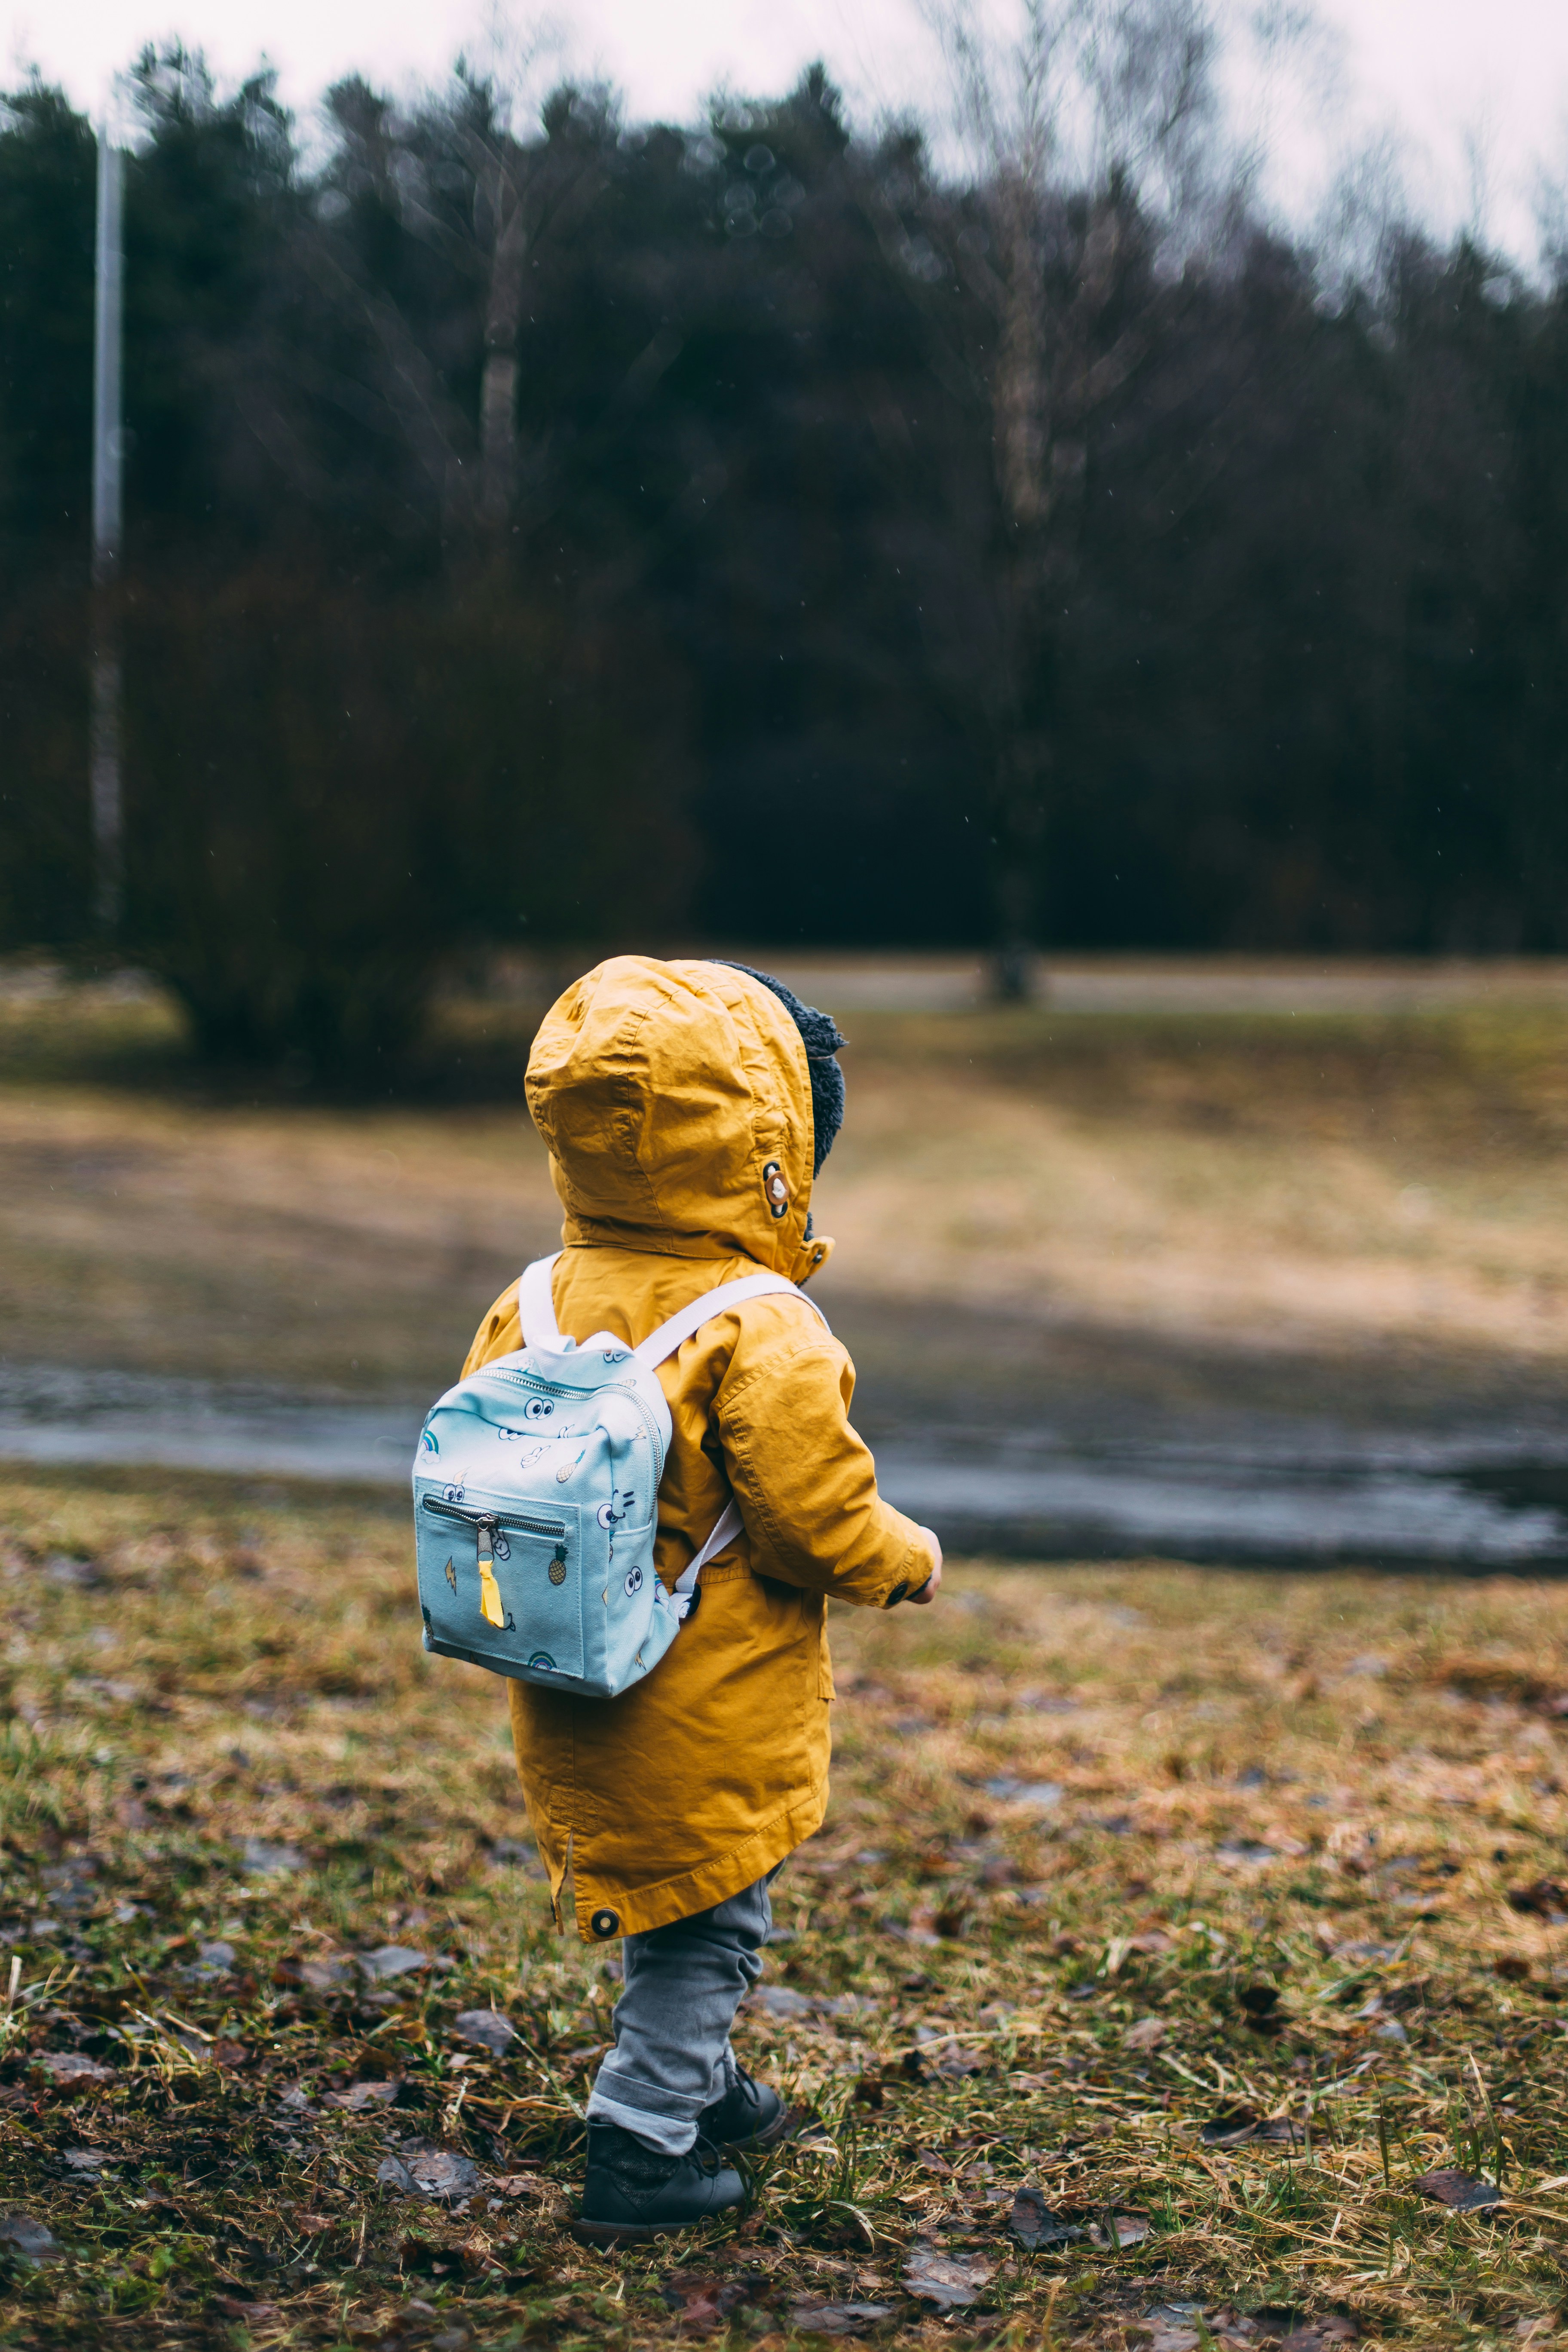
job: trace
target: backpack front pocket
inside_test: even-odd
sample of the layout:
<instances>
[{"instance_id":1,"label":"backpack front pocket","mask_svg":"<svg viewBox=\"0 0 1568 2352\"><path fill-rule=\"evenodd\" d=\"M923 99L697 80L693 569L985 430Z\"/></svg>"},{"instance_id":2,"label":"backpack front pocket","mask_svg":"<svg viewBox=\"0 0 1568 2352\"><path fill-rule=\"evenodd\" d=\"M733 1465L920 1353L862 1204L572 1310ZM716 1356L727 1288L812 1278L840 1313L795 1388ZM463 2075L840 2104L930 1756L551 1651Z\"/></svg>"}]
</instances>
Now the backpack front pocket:
<instances>
[{"instance_id":1,"label":"backpack front pocket","mask_svg":"<svg viewBox=\"0 0 1568 2352\"><path fill-rule=\"evenodd\" d=\"M579 1509L566 1503L534 1516L500 1504L489 1510L481 1500L448 1501L437 1494L425 1493L416 1514L418 1581L427 1646L515 1675L525 1669L577 1679L584 1675L583 1571Z\"/></svg>"}]
</instances>

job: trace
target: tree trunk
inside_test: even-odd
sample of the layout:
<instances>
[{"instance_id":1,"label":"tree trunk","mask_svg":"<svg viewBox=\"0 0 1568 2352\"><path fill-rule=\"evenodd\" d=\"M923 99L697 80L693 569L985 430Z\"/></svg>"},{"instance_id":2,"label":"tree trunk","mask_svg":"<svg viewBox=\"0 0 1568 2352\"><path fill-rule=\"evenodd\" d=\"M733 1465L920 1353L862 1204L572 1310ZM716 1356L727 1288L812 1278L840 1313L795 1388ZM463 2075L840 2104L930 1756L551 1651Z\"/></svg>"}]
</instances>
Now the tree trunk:
<instances>
[{"instance_id":1,"label":"tree trunk","mask_svg":"<svg viewBox=\"0 0 1568 2352\"><path fill-rule=\"evenodd\" d=\"M1045 832L1044 792L1050 757L1037 702L1042 588L1051 513L1051 415L1046 291L1038 202L1035 189L1022 175L1010 175L1002 189L1001 218L1005 290L994 379L997 480L1005 541L1000 574L1005 645L1003 690L994 721L997 737L993 826L995 929L991 992L999 1001L1019 1003L1034 994L1038 925L1037 863Z\"/></svg>"},{"instance_id":2,"label":"tree trunk","mask_svg":"<svg viewBox=\"0 0 1568 2352\"><path fill-rule=\"evenodd\" d=\"M502 530L510 516L516 493L517 458L516 400L519 366L516 352L527 238L522 194L503 158L496 158L491 190L492 239L485 329L485 355L481 384L479 430L480 456L479 512L482 522L493 531Z\"/></svg>"}]
</instances>

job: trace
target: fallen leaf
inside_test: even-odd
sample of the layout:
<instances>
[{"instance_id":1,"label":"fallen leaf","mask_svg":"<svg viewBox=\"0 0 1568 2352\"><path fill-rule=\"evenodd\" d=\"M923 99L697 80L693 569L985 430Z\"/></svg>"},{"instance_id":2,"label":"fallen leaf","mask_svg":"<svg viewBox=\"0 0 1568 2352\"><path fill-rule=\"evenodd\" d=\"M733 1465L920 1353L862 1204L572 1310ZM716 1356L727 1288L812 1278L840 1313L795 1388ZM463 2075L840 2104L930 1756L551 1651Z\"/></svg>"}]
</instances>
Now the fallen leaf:
<instances>
[{"instance_id":1,"label":"fallen leaf","mask_svg":"<svg viewBox=\"0 0 1568 2352\"><path fill-rule=\"evenodd\" d=\"M299 2232L306 2236L321 2235L330 2232L334 2224L331 2218L310 2210L300 2210L294 2216L294 2225Z\"/></svg>"},{"instance_id":2,"label":"fallen leaf","mask_svg":"<svg viewBox=\"0 0 1568 2352\"><path fill-rule=\"evenodd\" d=\"M723 2279L695 2272L671 2273L661 2285L662 2299L678 2318L680 2328L705 2335L727 2324L731 2315L742 2305L767 2289L764 2279L732 2276Z\"/></svg>"},{"instance_id":3,"label":"fallen leaf","mask_svg":"<svg viewBox=\"0 0 1568 2352\"><path fill-rule=\"evenodd\" d=\"M505 2015L492 2009L475 2009L458 2013L451 2031L460 2039L489 2051L495 2056L504 2055L510 2043L517 2039L516 2030Z\"/></svg>"},{"instance_id":4,"label":"fallen leaf","mask_svg":"<svg viewBox=\"0 0 1568 2352\"><path fill-rule=\"evenodd\" d=\"M1004 1801L1038 1811L1053 1810L1060 1803L1064 1791L1062 1785L1047 1781L1023 1781L1005 1776L985 1780L984 1786L988 1793Z\"/></svg>"},{"instance_id":5,"label":"fallen leaf","mask_svg":"<svg viewBox=\"0 0 1568 2352\"><path fill-rule=\"evenodd\" d=\"M113 2078L114 2069L83 2053L73 2052L47 2052L34 2054L29 2063L48 2075L58 2089L68 2089L110 2082Z\"/></svg>"},{"instance_id":6,"label":"fallen leaf","mask_svg":"<svg viewBox=\"0 0 1568 2352\"><path fill-rule=\"evenodd\" d=\"M413 2193L435 2200L455 2200L466 2197L479 2187L479 2170L470 2158L446 2151L405 2152L403 2157L389 2157L381 2163L376 2175L377 2183L397 2193Z\"/></svg>"},{"instance_id":7,"label":"fallen leaf","mask_svg":"<svg viewBox=\"0 0 1568 2352\"><path fill-rule=\"evenodd\" d=\"M39 2265L58 2257L60 2250L52 2233L45 2224L26 2213L13 2210L0 2215L0 2245L29 2264Z\"/></svg>"},{"instance_id":8,"label":"fallen leaf","mask_svg":"<svg viewBox=\"0 0 1568 2352\"><path fill-rule=\"evenodd\" d=\"M68 2168L81 2175L91 2176L100 2171L111 2159L107 2152L94 2148L72 2147L63 2151L63 2160Z\"/></svg>"},{"instance_id":9,"label":"fallen leaf","mask_svg":"<svg viewBox=\"0 0 1568 2352\"><path fill-rule=\"evenodd\" d=\"M342 1958L319 1958L300 1963L298 1970L299 1979L310 1990L322 1993L331 1991L350 1975L352 1963Z\"/></svg>"},{"instance_id":10,"label":"fallen leaf","mask_svg":"<svg viewBox=\"0 0 1568 2352\"><path fill-rule=\"evenodd\" d=\"M1327 2352L1327 2347L1356 2342L1359 2338L1359 2330L1354 2321L1342 2315L1330 2315L1310 2320L1291 2330L1281 2339L1279 2352Z\"/></svg>"},{"instance_id":11,"label":"fallen leaf","mask_svg":"<svg viewBox=\"0 0 1568 2352\"><path fill-rule=\"evenodd\" d=\"M271 2302L250 2302L237 2296L220 2294L214 2299L216 2307L224 2316L244 2322L256 2322L277 2316L279 2306Z\"/></svg>"},{"instance_id":12,"label":"fallen leaf","mask_svg":"<svg viewBox=\"0 0 1568 2352\"><path fill-rule=\"evenodd\" d=\"M813 2003L809 1998L787 1987L764 1985L754 1989L747 1998L747 2007L760 2009L773 2018L784 2020L798 2019L812 2014Z\"/></svg>"},{"instance_id":13,"label":"fallen leaf","mask_svg":"<svg viewBox=\"0 0 1568 2352\"><path fill-rule=\"evenodd\" d=\"M493 2193L510 2199L531 2194L545 2194L547 2184L537 2176L520 2173L497 2175L489 2179L486 2184Z\"/></svg>"},{"instance_id":14,"label":"fallen leaf","mask_svg":"<svg viewBox=\"0 0 1568 2352\"><path fill-rule=\"evenodd\" d=\"M993 2274L994 2265L981 2258L946 2256L927 2244L917 2243L911 2250L903 2273L904 2281L912 2294L944 2310L967 2307L974 2303Z\"/></svg>"},{"instance_id":15,"label":"fallen leaf","mask_svg":"<svg viewBox=\"0 0 1568 2352\"><path fill-rule=\"evenodd\" d=\"M401 2084L400 2077L356 2082L344 2090L324 2094L322 2105L353 2113L361 2113L371 2107L395 2104Z\"/></svg>"},{"instance_id":16,"label":"fallen leaf","mask_svg":"<svg viewBox=\"0 0 1568 2352\"><path fill-rule=\"evenodd\" d=\"M1139 2052L1152 2050L1165 2038L1168 2029L1164 2021L1154 2017L1147 2017L1129 2026L1122 2035L1123 2047L1131 2051Z\"/></svg>"},{"instance_id":17,"label":"fallen leaf","mask_svg":"<svg viewBox=\"0 0 1568 2352\"><path fill-rule=\"evenodd\" d=\"M305 1867L305 1856L291 1844L248 1838L241 1842L241 1857L247 1871L263 1875L285 1874Z\"/></svg>"},{"instance_id":18,"label":"fallen leaf","mask_svg":"<svg viewBox=\"0 0 1568 2352\"><path fill-rule=\"evenodd\" d=\"M789 2315L792 2326L801 2332L837 2335L855 2335L863 2333L891 2315L892 2306L870 2303L824 2302L800 2304L791 2306Z\"/></svg>"},{"instance_id":19,"label":"fallen leaf","mask_svg":"<svg viewBox=\"0 0 1568 2352\"><path fill-rule=\"evenodd\" d=\"M676 2270L660 2287L660 2294L686 2328L694 2328L704 2336L711 2328L720 2328L741 2303L745 2303L745 2289L733 2279L712 2279L691 2270Z\"/></svg>"},{"instance_id":20,"label":"fallen leaf","mask_svg":"<svg viewBox=\"0 0 1568 2352\"><path fill-rule=\"evenodd\" d=\"M1039 2250L1071 2242L1087 2234L1084 2220L1053 2210L1037 2186L1026 2185L1018 2189L1013 2202L1009 2226L1021 2243L1031 2250Z\"/></svg>"},{"instance_id":21,"label":"fallen leaf","mask_svg":"<svg viewBox=\"0 0 1568 2352\"><path fill-rule=\"evenodd\" d=\"M431 1965L431 1956L415 1948L388 1944L356 1956L355 1964L366 1977L377 1981L424 1969Z\"/></svg>"},{"instance_id":22,"label":"fallen leaf","mask_svg":"<svg viewBox=\"0 0 1568 2352\"><path fill-rule=\"evenodd\" d=\"M1109 2217L1114 2231L1117 2250L1142 2244L1149 2236L1152 2226L1145 2216L1130 2212L1117 2212ZM1091 2243L1103 2247L1110 2246L1110 2237L1104 2221L1092 2223L1089 2232Z\"/></svg>"},{"instance_id":23,"label":"fallen leaf","mask_svg":"<svg viewBox=\"0 0 1568 2352\"><path fill-rule=\"evenodd\" d=\"M1423 2195L1455 2210L1474 2210L1503 2203L1502 2192L1496 2184L1457 2169L1442 2168L1416 2177L1413 2185Z\"/></svg>"},{"instance_id":24,"label":"fallen leaf","mask_svg":"<svg viewBox=\"0 0 1568 2352\"><path fill-rule=\"evenodd\" d=\"M952 2164L938 2152L932 2148L921 2147L916 2150L915 2160L921 2168L941 2177L951 2177L953 2171Z\"/></svg>"},{"instance_id":25,"label":"fallen leaf","mask_svg":"<svg viewBox=\"0 0 1568 2352\"><path fill-rule=\"evenodd\" d=\"M1568 1919L1568 1893L1559 1882L1548 1877L1542 1877L1528 1885L1509 1890L1506 1900L1514 1912L1551 1919Z\"/></svg>"},{"instance_id":26,"label":"fallen leaf","mask_svg":"<svg viewBox=\"0 0 1568 2352\"><path fill-rule=\"evenodd\" d=\"M1239 2144L1251 2138L1258 2130L1261 2120L1255 2111L1245 2106L1222 2111L1202 2126L1200 2137L1204 2146L1217 2147Z\"/></svg>"}]
</instances>

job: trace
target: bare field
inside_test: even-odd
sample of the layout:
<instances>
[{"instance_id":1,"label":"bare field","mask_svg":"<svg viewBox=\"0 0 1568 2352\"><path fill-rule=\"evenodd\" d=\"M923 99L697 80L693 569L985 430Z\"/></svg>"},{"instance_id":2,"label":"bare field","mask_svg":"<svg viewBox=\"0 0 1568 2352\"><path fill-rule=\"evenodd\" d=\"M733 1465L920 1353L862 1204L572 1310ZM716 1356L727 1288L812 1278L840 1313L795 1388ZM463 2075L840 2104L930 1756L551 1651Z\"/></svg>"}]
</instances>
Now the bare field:
<instances>
[{"instance_id":1,"label":"bare field","mask_svg":"<svg viewBox=\"0 0 1568 2352\"><path fill-rule=\"evenodd\" d=\"M1269 1010L848 1012L849 1120L818 1187L818 1224L840 1244L824 1295L955 1305L1205 1347L1270 1348L1328 1360L1379 1348L1554 1370L1568 1362L1568 1071L1563 1006L1544 990L1395 1012ZM429 1058L468 1097L339 1107L201 1090L181 1064L161 1005L78 998L63 1008L0 1002L0 1318L7 1356L423 1390L445 1378L490 1296L556 1229L556 1207L520 1096L530 1022L521 1006L454 1005Z\"/></svg>"},{"instance_id":2,"label":"bare field","mask_svg":"<svg viewBox=\"0 0 1568 2352\"><path fill-rule=\"evenodd\" d=\"M245 1479L9 1470L0 1513L6 1692L0 1754L0 1937L16 1969L0 2023L0 2346L263 2347L784 2346L801 2340L1104 2352L1566 2343L1568 1585L1113 1566L958 1567L937 1611L833 1618L841 1697L833 1813L781 1883L782 1940L740 2030L747 2059L789 2090L800 2125L737 2225L613 2261L569 2238L584 2092L615 1996L602 1957L555 1936L511 1770L500 1687L416 1646L403 1516L379 1495ZM967 1378L1005 1324L1026 1411L1026 1334L1053 1333L1054 1378L1110 1398L1209 1358L1311 1410L1423 1381L1558 1394L1568 1346L1568 1066L1555 994L1250 1007L1225 1000L992 1011L845 1002L851 1119L821 1184L819 1222L841 1244L824 1291L896 1388ZM400 1395L444 1384L489 1297L556 1229L542 1154L521 1108L526 1006L451 1005L422 1085L393 1103L335 1104L198 1080L159 1001L123 991L0 994L0 1328L8 1368L46 1360Z\"/></svg>"},{"instance_id":3,"label":"bare field","mask_svg":"<svg viewBox=\"0 0 1568 2352\"><path fill-rule=\"evenodd\" d=\"M781 1940L739 2030L743 2055L792 2095L799 2126L737 2224L614 2259L577 2247L564 2227L581 2166L581 2105L615 1994L602 1955L554 1937L511 1776L500 1686L416 1645L402 1516L360 1495L106 1475L9 1479L0 1529L10 1726L0 1759L0 1932L16 1965L0 2061L0 2135L13 2235L1 2245L0 2342L19 2347L320 2346L767 2346L860 2335L888 2346L1118 2347L1509 2347L1563 2341L1568 2169L1563 1960L1568 1588L1123 1568L959 1570L936 1611L834 1616L841 1716L833 1815L780 1882Z\"/></svg>"}]
</instances>

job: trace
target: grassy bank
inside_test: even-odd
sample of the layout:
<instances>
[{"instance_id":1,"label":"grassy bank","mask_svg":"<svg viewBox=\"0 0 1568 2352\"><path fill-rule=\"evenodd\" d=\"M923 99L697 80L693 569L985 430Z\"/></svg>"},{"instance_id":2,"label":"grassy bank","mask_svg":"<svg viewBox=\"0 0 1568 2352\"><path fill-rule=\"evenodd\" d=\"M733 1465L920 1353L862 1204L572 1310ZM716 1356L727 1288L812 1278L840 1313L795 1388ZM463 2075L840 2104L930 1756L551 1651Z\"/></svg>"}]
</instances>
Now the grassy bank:
<instances>
[{"instance_id":1,"label":"grassy bank","mask_svg":"<svg viewBox=\"0 0 1568 2352\"><path fill-rule=\"evenodd\" d=\"M1568 1081L1561 999L1523 993L1407 1011L973 1011L847 1013L849 1120L818 1187L817 1224L839 1241L824 1298L970 1307L1179 1347L1287 1350L1331 1366L1375 1353L1559 1379L1568 1360ZM453 1088L332 1105L274 1083L218 1086L188 1067L162 1001L79 991L40 1001L0 995L0 1328L12 1360L100 1360L148 1370L429 1391L445 1382L489 1298L559 1228L542 1150L521 1105L530 1010L497 1001L449 1004L426 1059Z\"/></svg>"},{"instance_id":2,"label":"grassy bank","mask_svg":"<svg viewBox=\"0 0 1568 2352\"><path fill-rule=\"evenodd\" d=\"M581 2105L615 1996L603 1955L555 1937L510 1774L500 1685L416 1648L402 1515L354 1493L16 1474L0 1511L10 1727L0 1765L3 1935L16 1969L0 2077L5 2204L51 2233L27 2267L10 2223L0 2342L20 2346L658 2344L702 2335L737 2347L858 2329L886 2344L1106 2346L1363 2342L1451 2347L1558 2341L1568 2194L1562 1938L1568 1591L1560 1586L1236 1575L1162 1568L958 1570L936 1611L834 1618L840 1739L830 1822L782 1881L765 1996L742 2012L742 2054L789 2091L802 2122L742 2221L693 2242L612 2259L577 2246L563 2229L581 2168ZM1452 2211L1417 2184L1447 2170L1501 2186L1501 2202ZM515 2032L498 2054L457 2021L495 2010Z\"/></svg>"}]
</instances>

